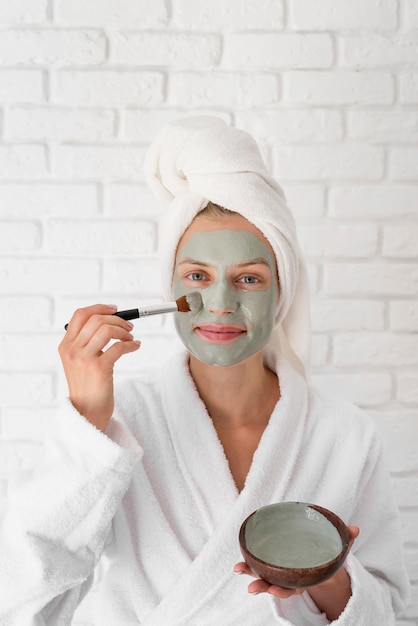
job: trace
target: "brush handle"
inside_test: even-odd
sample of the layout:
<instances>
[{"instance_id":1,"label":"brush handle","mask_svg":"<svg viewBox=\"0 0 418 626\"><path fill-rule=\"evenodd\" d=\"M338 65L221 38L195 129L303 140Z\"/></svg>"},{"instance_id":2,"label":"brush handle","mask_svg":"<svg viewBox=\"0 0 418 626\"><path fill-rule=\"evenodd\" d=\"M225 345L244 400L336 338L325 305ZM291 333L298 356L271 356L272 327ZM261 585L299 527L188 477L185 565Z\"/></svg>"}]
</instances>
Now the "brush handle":
<instances>
[{"instance_id":1,"label":"brush handle","mask_svg":"<svg viewBox=\"0 0 418 626\"><path fill-rule=\"evenodd\" d=\"M119 311L113 314L125 320L137 319L141 317L178 311L178 307L176 302L169 302L171 303L166 303L154 305L148 305L140 308L127 310L123 311Z\"/></svg>"},{"instance_id":2,"label":"brush handle","mask_svg":"<svg viewBox=\"0 0 418 626\"><path fill-rule=\"evenodd\" d=\"M161 314L178 311L178 307L176 302L171 302L167 303L153 305L148 305L140 308L118 311L112 315L117 316L127 321L147 316ZM64 327L66 331L68 328L68 323Z\"/></svg>"},{"instance_id":3,"label":"brush handle","mask_svg":"<svg viewBox=\"0 0 418 626\"><path fill-rule=\"evenodd\" d=\"M130 310L126 310L115 312L117 313L111 314L117 316L125 320L131 320L136 319L140 317L139 310L137 309L128 309Z\"/></svg>"}]
</instances>

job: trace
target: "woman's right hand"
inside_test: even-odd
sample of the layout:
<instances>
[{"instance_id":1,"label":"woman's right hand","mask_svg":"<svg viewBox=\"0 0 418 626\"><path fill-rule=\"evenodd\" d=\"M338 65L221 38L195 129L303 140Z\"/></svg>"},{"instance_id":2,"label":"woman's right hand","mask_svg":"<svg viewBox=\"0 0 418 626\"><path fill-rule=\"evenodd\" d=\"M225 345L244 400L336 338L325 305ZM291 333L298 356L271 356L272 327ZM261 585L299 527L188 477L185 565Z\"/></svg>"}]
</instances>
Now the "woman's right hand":
<instances>
[{"instance_id":1,"label":"woman's right hand","mask_svg":"<svg viewBox=\"0 0 418 626\"><path fill-rule=\"evenodd\" d=\"M70 400L79 413L100 430L104 431L113 413L114 405L113 376L114 364L123 355L138 349L141 343L135 340L130 332L133 327L131 323L113 315L117 309L109 305L94 305L89 307L78 309L70 320L67 331L58 349L63 365L68 385ZM112 340L117 340L111 346L104 351L105 346Z\"/></svg>"}]
</instances>

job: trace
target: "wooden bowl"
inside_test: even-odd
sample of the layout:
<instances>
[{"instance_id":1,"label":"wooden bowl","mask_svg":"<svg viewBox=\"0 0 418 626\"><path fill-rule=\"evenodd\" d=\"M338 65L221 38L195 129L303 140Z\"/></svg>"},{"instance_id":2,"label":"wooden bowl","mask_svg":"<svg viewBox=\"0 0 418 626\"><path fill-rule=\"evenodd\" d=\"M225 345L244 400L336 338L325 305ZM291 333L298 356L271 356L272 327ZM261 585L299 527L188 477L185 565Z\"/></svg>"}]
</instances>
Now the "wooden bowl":
<instances>
[{"instance_id":1,"label":"wooden bowl","mask_svg":"<svg viewBox=\"0 0 418 626\"><path fill-rule=\"evenodd\" d=\"M265 506L254 512L242 523L239 534L239 540L242 554L246 563L256 575L271 584L287 588L303 588L322 583L335 574L345 560L351 546L348 528L340 518L332 512L318 505L298 502L286 502Z\"/></svg>"}]
</instances>

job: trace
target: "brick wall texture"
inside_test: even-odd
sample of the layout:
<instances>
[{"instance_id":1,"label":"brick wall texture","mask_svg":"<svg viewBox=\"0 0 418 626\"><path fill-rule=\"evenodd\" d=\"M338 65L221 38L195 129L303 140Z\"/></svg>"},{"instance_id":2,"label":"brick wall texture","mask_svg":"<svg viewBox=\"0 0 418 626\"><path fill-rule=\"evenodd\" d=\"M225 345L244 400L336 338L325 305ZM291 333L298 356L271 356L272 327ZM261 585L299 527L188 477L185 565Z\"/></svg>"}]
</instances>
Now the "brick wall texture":
<instances>
[{"instance_id":1,"label":"brick wall texture","mask_svg":"<svg viewBox=\"0 0 418 626\"><path fill-rule=\"evenodd\" d=\"M418 626L418 71L418 2L412 0L151 0L2 0L0 4L0 501L8 479L19 470L30 467L54 408L67 390L56 351L65 325L75 308L100 301L126 308L159 300L161 293L157 256L159 210L143 182L142 163L147 146L163 123L187 114L212 113L250 132L258 140L269 168L283 186L298 223L301 242L307 256L312 290L313 380L320 388L341 394L371 413L385 438L393 483L402 514L405 550L412 583L412 602L399 621L399 626ZM135 330L143 342L142 350L118 363L116 376L121 378L157 361L179 345L169 315L138 322ZM88 603L79 610L74 624L89 624Z\"/></svg>"}]
</instances>

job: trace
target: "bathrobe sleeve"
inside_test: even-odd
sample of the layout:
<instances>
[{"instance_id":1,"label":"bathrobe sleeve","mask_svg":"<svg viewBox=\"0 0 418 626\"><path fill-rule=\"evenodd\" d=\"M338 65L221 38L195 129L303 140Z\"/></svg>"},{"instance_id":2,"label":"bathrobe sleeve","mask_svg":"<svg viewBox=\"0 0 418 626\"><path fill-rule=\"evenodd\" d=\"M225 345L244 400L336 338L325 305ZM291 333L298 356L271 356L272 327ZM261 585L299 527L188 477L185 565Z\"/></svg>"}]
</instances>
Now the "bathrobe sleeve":
<instances>
[{"instance_id":1,"label":"bathrobe sleeve","mask_svg":"<svg viewBox=\"0 0 418 626\"><path fill-rule=\"evenodd\" d=\"M0 528L0 623L9 626L44 626L69 625L74 612L91 585L94 570L105 545L112 519L129 485L134 468L142 453L141 449L119 424L111 420L107 434L103 434L76 412L68 399L57 415L57 420L45 444L36 467L30 474L13 481Z\"/></svg>"},{"instance_id":2,"label":"bathrobe sleeve","mask_svg":"<svg viewBox=\"0 0 418 626\"><path fill-rule=\"evenodd\" d=\"M367 454L363 458L362 471L358 473L357 488L354 493L353 506L346 523L360 526L360 533L344 565L351 579L352 596L338 619L331 622L318 611L312 599L308 597L309 589L301 596L294 596L288 601L272 600L274 613L278 617L285 618L289 624L296 626L331 624L335 626L369 626L374 623L383 626L395 626L396 616L407 602L409 586L407 574L401 556L403 548L401 538L399 514L391 489L389 476L382 447L382 441L378 435L373 435L366 446Z\"/></svg>"},{"instance_id":3,"label":"bathrobe sleeve","mask_svg":"<svg viewBox=\"0 0 418 626\"><path fill-rule=\"evenodd\" d=\"M399 514L392 489L381 440L377 434L364 465L363 480L358 489L356 507L349 522L360 526L360 532L347 559L345 566L351 578L352 595L343 613L332 623L336 626L368 626L375 623L384 626L394 626L397 617L409 599L409 586L408 577L402 557L403 547Z\"/></svg>"}]
</instances>

